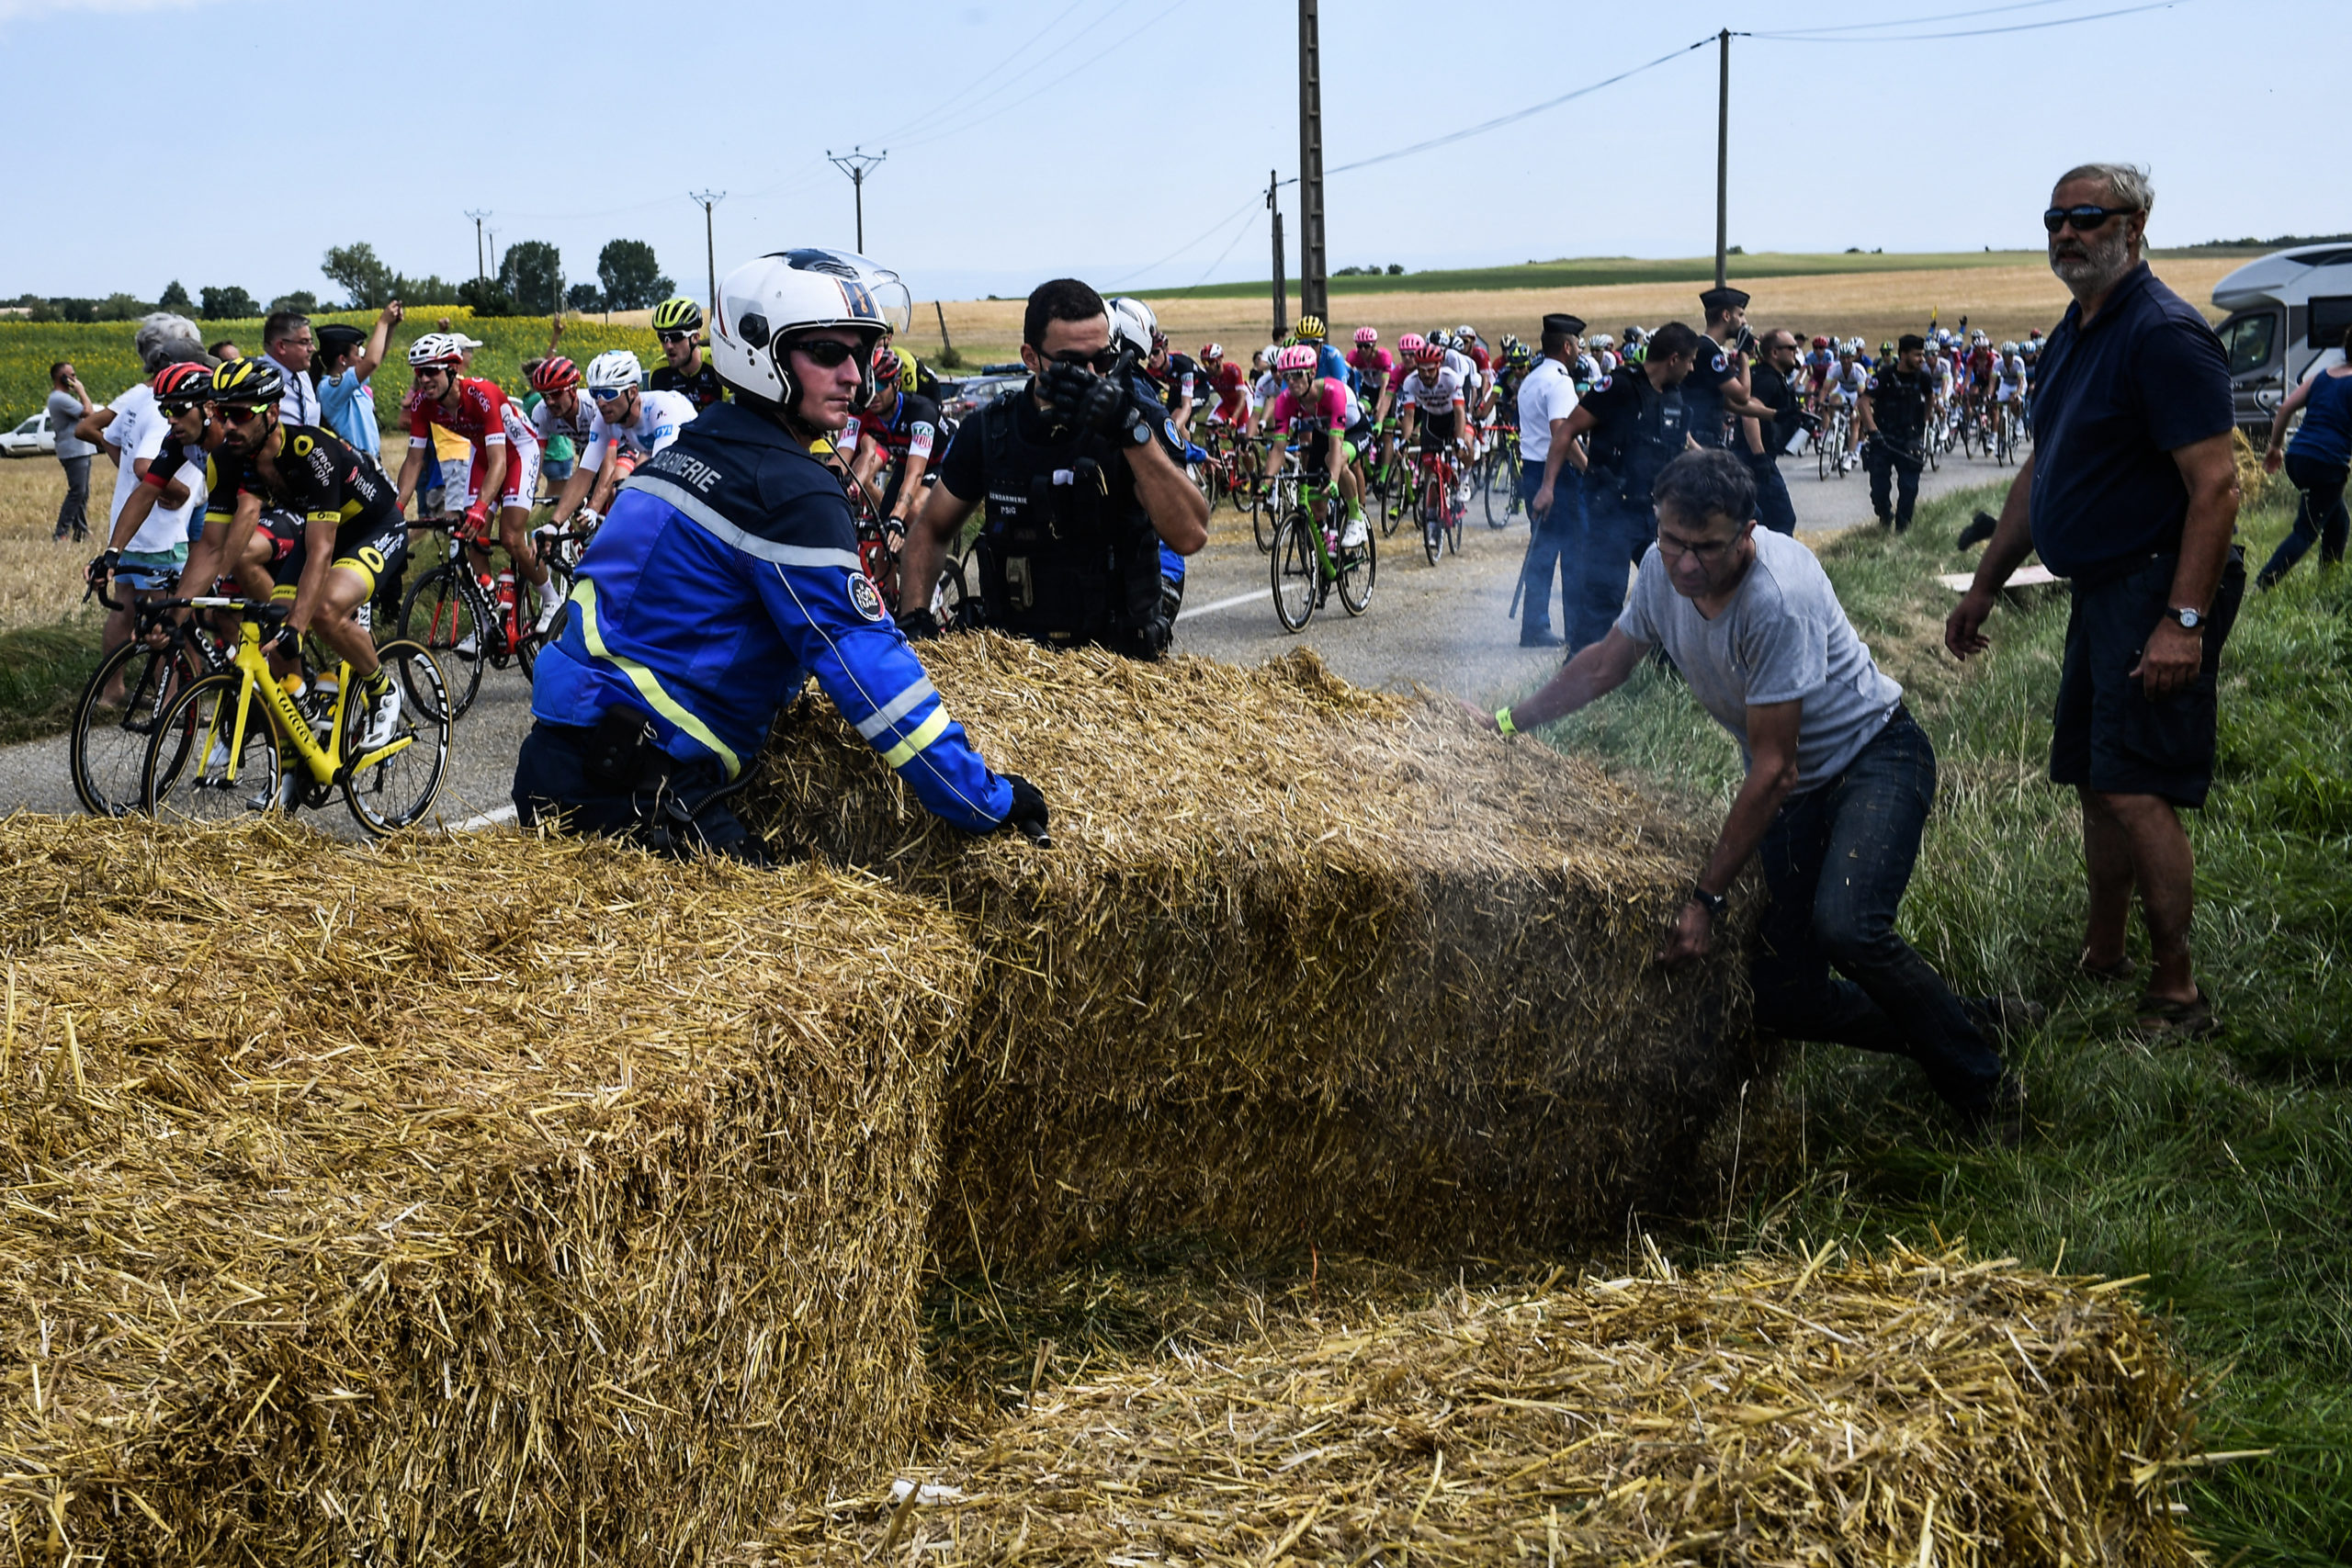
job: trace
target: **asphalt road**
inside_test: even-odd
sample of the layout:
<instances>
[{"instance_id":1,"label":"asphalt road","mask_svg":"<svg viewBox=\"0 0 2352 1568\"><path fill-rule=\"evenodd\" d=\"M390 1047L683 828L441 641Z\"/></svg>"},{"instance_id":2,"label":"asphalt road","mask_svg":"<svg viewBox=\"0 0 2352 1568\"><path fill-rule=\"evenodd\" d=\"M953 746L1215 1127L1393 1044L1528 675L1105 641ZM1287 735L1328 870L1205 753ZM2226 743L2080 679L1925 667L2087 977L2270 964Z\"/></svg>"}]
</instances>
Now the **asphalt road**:
<instances>
[{"instance_id":1,"label":"asphalt road","mask_svg":"<svg viewBox=\"0 0 2352 1568\"><path fill-rule=\"evenodd\" d=\"M1246 519L1221 508L1212 518L1210 545L1192 563L1176 649L1241 663L1256 663L1303 644L1313 648L1338 673L1359 684L1401 690L1420 683L1481 703L1508 701L1558 664L1559 651L1519 648L1517 622L1506 615L1528 537L1524 522L1490 531L1475 502L1459 553L1429 566L1408 527L1383 541L1376 587L1365 616L1349 618L1335 598L1295 637L1284 632L1272 614L1268 558L1258 553ZM476 702L455 728L449 767L437 809L450 826L480 826L511 818L510 788L514 755L530 724L527 684L518 670L486 671ZM67 740L62 736L0 749L0 810L78 811L67 773ZM1784 465L1803 536L1831 533L1871 521L1865 474L1822 482L1810 463ZM2013 474L1983 459L1949 459L1922 484L1922 498ZM303 818L339 836L358 833L339 798Z\"/></svg>"}]
</instances>

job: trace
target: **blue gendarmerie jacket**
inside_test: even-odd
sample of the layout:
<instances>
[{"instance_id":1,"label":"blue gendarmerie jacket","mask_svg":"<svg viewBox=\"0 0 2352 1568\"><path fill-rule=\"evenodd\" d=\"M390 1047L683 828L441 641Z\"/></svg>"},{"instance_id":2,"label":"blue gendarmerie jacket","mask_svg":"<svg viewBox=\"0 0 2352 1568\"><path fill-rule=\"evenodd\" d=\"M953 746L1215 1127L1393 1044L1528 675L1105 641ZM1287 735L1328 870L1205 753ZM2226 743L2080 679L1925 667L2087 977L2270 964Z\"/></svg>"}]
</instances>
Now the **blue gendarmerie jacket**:
<instances>
[{"instance_id":1,"label":"blue gendarmerie jacket","mask_svg":"<svg viewBox=\"0 0 2352 1568\"><path fill-rule=\"evenodd\" d=\"M616 705L648 715L665 750L684 761L714 757L733 778L763 743L778 710L813 675L836 706L936 816L974 833L997 829L1012 808L1010 784L989 770L944 705L860 567L853 520L839 479L768 419L737 404L713 405L626 481L582 561L560 633L540 654L534 677L533 715L550 723L588 728Z\"/></svg>"}]
</instances>

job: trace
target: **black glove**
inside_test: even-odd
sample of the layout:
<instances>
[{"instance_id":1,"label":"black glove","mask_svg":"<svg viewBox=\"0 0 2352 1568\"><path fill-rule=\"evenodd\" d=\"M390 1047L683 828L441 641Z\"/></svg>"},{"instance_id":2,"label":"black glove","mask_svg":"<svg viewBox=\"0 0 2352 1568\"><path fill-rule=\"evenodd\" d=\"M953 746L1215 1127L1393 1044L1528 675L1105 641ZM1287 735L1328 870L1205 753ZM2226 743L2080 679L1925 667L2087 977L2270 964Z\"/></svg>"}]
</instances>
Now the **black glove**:
<instances>
[{"instance_id":1,"label":"black glove","mask_svg":"<svg viewBox=\"0 0 2352 1568\"><path fill-rule=\"evenodd\" d=\"M1817 434L1825 428L1825 422L1813 412L1799 410L1796 414L1796 422L1807 434Z\"/></svg>"},{"instance_id":2,"label":"black glove","mask_svg":"<svg viewBox=\"0 0 2352 1568\"><path fill-rule=\"evenodd\" d=\"M926 606L901 612L896 618L896 624L904 636L910 641L921 641L939 637L943 630L932 610Z\"/></svg>"},{"instance_id":3,"label":"black glove","mask_svg":"<svg viewBox=\"0 0 2352 1568\"><path fill-rule=\"evenodd\" d=\"M85 573L85 580L94 586L102 585L109 575L118 570L121 551L109 547L91 560Z\"/></svg>"},{"instance_id":4,"label":"black glove","mask_svg":"<svg viewBox=\"0 0 2352 1568\"><path fill-rule=\"evenodd\" d=\"M1012 801L1002 826L1013 828L1039 847L1050 847L1051 841L1048 828L1048 809L1042 793L1025 778L1010 773L1003 775L1012 789Z\"/></svg>"},{"instance_id":5,"label":"black glove","mask_svg":"<svg viewBox=\"0 0 2352 1568\"><path fill-rule=\"evenodd\" d=\"M1082 408L1101 378L1085 367L1056 361L1049 364L1039 379L1057 427L1067 427L1078 424Z\"/></svg>"},{"instance_id":6,"label":"black glove","mask_svg":"<svg viewBox=\"0 0 2352 1568\"><path fill-rule=\"evenodd\" d=\"M280 622L272 629L264 631L260 639L260 649L266 654L282 654L290 658L299 655L301 634L284 622Z\"/></svg>"}]
</instances>

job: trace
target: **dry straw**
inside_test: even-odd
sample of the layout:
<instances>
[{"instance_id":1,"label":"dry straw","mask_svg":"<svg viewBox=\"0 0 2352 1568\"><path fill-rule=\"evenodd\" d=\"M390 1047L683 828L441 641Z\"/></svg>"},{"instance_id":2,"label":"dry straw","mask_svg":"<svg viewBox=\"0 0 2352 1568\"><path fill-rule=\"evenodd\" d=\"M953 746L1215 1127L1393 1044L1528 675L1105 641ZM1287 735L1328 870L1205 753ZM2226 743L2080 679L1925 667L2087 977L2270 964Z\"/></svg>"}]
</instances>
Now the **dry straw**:
<instances>
[{"instance_id":1,"label":"dry straw","mask_svg":"<svg viewBox=\"0 0 2352 1568\"><path fill-rule=\"evenodd\" d=\"M1312 1240L1405 1258L1622 1236L1629 1212L1681 1204L1701 1142L1746 1079L1760 1070L1734 956L1668 976L1650 961L1704 847L1632 792L1532 741L1496 739L1448 700L1376 694L1346 685L1303 651L1250 671L1194 658L1151 665L977 636L925 644L925 666L992 763L1036 781L1054 808L1054 848L960 835L933 820L827 704L809 699L786 715L768 774L748 808L777 846L873 869L965 916L986 961L971 1023L956 1055L935 1246L950 1267L1033 1268L1107 1241L1199 1229L1274 1247Z\"/></svg>"},{"instance_id":2,"label":"dry straw","mask_svg":"<svg viewBox=\"0 0 2352 1568\"><path fill-rule=\"evenodd\" d=\"M714 865L678 868L606 846L475 838L353 850L270 825L209 831L18 816L0 825L0 942L10 955L0 1105L0 1508L12 1562L669 1564L730 1549L782 1491L870 1474L904 1453L923 1404L916 1319L924 1216L933 1205L942 1044L960 1025L974 964L946 917L864 879L806 867L770 876Z\"/></svg>"},{"instance_id":3,"label":"dry straw","mask_svg":"<svg viewBox=\"0 0 2352 1568\"><path fill-rule=\"evenodd\" d=\"M880 1493L801 1506L770 1532L767 1561L777 1562L1062 1563L1693 1564L2172 1568L2199 1561L2178 1525L2165 1480L2189 1463L2185 1386L2149 1320L2109 1285L1896 1248L1883 1258L1837 1261L1820 1254L1679 1278L1654 1254L1652 1273L1528 1295L1448 1292L1433 1305L1403 1314L1363 1303L1270 1337L1133 1362L1038 1391L1026 1412Z\"/></svg>"}]
</instances>

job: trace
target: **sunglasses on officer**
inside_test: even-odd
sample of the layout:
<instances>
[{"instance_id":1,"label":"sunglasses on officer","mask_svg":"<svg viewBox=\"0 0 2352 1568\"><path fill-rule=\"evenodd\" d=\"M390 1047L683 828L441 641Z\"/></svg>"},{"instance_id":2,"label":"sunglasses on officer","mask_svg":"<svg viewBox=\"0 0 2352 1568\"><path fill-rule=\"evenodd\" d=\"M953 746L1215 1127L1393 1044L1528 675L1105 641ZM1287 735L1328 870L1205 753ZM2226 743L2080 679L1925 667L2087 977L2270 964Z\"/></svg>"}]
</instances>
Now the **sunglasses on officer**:
<instances>
[{"instance_id":1,"label":"sunglasses on officer","mask_svg":"<svg viewBox=\"0 0 2352 1568\"><path fill-rule=\"evenodd\" d=\"M1116 366L1119 355L1114 347L1106 347L1092 351L1071 349L1046 357L1049 364L1057 364L1072 367L1091 369L1100 374L1107 374Z\"/></svg>"},{"instance_id":2,"label":"sunglasses on officer","mask_svg":"<svg viewBox=\"0 0 2352 1568\"><path fill-rule=\"evenodd\" d=\"M858 345L830 338L811 337L797 341L790 344L791 350L804 355L819 367L828 369L835 368L861 352Z\"/></svg>"},{"instance_id":3,"label":"sunglasses on officer","mask_svg":"<svg viewBox=\"0 0 2352 1568\"><path fill-rule=\"evenodd\" d=\"M2114 217L2131 215L2140 210L2135 209L2115 209L2086 204L2066 208L2052 207L2045 210L2042 219L2046 231L2054 236L2070 224L2077 234L2087 234L2098 231Z\"/></svg>"}]
</instances>

